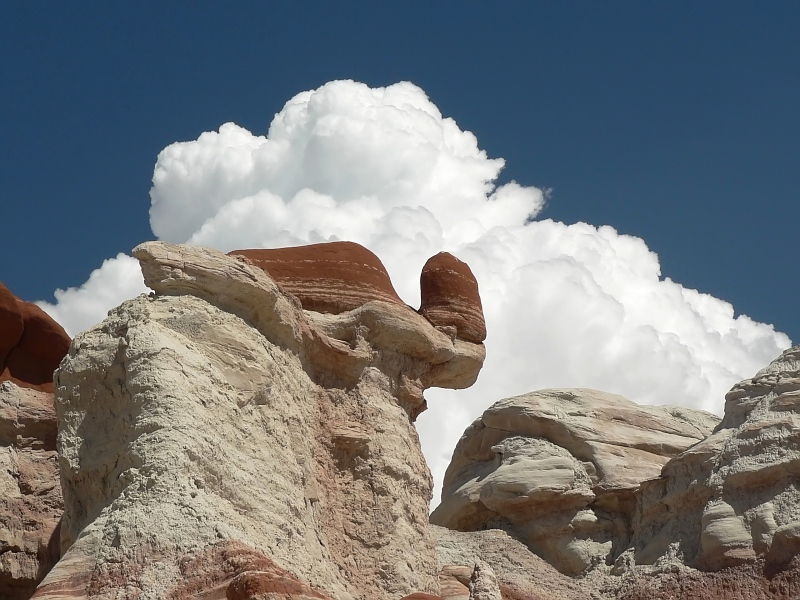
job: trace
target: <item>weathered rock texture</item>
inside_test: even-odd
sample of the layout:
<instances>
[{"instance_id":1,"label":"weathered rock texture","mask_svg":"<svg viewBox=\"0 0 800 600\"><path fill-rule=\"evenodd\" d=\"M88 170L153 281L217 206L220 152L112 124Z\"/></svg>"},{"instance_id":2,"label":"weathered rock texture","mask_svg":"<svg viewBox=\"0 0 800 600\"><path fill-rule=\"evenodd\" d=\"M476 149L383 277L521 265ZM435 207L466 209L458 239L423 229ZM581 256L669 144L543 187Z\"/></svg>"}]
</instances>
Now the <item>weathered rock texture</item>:
<instances>
[{"instance_id":1,"label":"weathered rock texture","mask_svg":"<svg viewBox=\"0 0 800 600\"><path fill-rule=\"evenodd\" d=\"M432 526L432 532L436 539L437 554L440 570L440 594L446 600L469 600L470 586L476 563L486 563L493 571L503 600L591 600L604 597L613 598L616 587L608 587L607 582L613 585L616 578L609 578L600 573L591 573L586 577L575 579L560 573L546 561L534 554L523 544L502 530L495 529L473 532L460 532Z\"/></svg>"},{"instance_id":2,"label":"weathered rock texture","mask_svg":"<svg viewBox=\"0 0 800 600\"><path fill-rule=\"evenodd\" d=\"M53 393L53 373L68 350L70 339L64 329L35 304L23 301L13 295L4 285L0 282L0 381L11 381L21 386L47 392Z\"/></svg>"},{"instance_id":3,"label":"weathered rock texture","mask_svg":"<svg viewBox=\"0 0 800 600\"><path fill-rule=\"evenodd\" d=\"M304 310L267 273L244 260L206 249L153 242L135 248L147 283L156 293L123 303L101 324L78 335L57 375L58 444L65 509L61 533L62 558L42 583L35 598L137 598L141 600L186 597L219 598L223 586L228 598L314 597L349 598L399 598L412 592L438 592L436 556L426 519L432 484L412 421L424 404L422 392L427 386L464 387L474 382L483 360L484 346L448 336L403 303L372 300L336 315ZM253 575L275 569L245 566L238 572L217 555L232 548L249 548L286 572L291 592L276 591L275 576Z\"/></svg>"},{"instance_id":4,"label":"weathered rock texture","mask_svg":"<svg viewBox=\"0 0 800 600\"><path fill-rule=\"evenodd\" d=\"M468 265L447 252L441 252L428 260L424 266L420 277L421 293L421 302L420 313L437 327L455 327L457 337L475 343L482 343L486 337L486 329L477 281Z\"/></svg>"},{"instance_id":5,"label":"weathered rock texture","mask_svg":"<svg viewBox=\"0 0 800 600\"><path fill-rule=\"evenodd\" d=\"M657 477L668 460L704 438L719 420L709 413L677 408L639 406L617 395L583 389L562 389L537 392L497 402L467 429L457 446L444 480L442 502L431 516L432 523L464 531L496 527L507 530L564 574L576 575L596 565L611 561L630 545L632 532L630 526L641 481Z\"/></svg>"},{"instance_id":6,"label":"weathered rock texture","mask_svg":"<svg viewBox=\"0 0 800 600\"><path fill-rule=\"evenodd\" d=\"M800 551L800 346L789 350L754 377L737 384L726 396L725 416L712 435L668 463L659 478L643 483L633 526L636 532L632 540L637 564L651 564L672 553L684 563L709 572L763 560L768 570L782 570Z\"/></svg>"},{"instance_id":7,"label":"weathered rock texture","mask_svg":"<svg viewBox=\"0 0 800 600\"><path fill-rule=\"evenodd\" d=\"M790 349L754 377L738 384L726 395L725 416L721 422L706 413L677 408L636 406L621 397L588 390L546 390L498 402L468 428L458 445L444 482L443 502L432 515L432 521L472 533L438 533L440 562L453 573L479 555L494 568L505 597L658 599L662 598L750 600L800 598L800 346ZM581 574L571 587L551 576L543 589L542 568L529 558L525 569L536 575L510 580L506 565L523 563L524 558L503 556L497 546L481 541L504 533L478 530L499 527L564 574Z\"/></svg>"},{"instance_id":8,"label":"weathered rock texture","mask_svg":"<svg viewBox=\"0 0 800 600\"><path fill-rule=\"evenodd\" d=\"M58 526L63 506L58 470L56 447L57 424L52 394L20 387L10 381L2 381L0 385L0 598L7 600L20 600L30 598L39 582L56 562L59 556Z\"/></svg>"}]
</instances>

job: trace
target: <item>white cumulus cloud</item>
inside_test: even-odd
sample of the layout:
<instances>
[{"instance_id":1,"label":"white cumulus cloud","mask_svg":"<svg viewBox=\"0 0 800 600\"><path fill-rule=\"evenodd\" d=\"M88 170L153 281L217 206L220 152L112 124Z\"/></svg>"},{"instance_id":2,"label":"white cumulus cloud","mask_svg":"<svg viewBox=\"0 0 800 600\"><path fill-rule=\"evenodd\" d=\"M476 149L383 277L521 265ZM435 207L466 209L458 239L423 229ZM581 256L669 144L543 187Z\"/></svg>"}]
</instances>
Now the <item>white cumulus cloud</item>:
<instances>
[{"instance_id":1,"label":"white cumulus cloud","mask_svg":"<svg viewBox=\"0 0 800 600\"><path fill-rule=\"evenodd\" d=\"M57 289L54 293L56 304L42 301L36 303L65 328L68 334L73 337L79 332L92 326L101 321L110 309L115 307L124 301L147 291L138 261L130 256L120 253L114 258L105 260L102 266L92 272L88 280L79 287L71 287L65 290Z\"/></svg>"},{"instance_id":2,"label":"white cumulus cloud","mask_svg":"<svg viewBox=\"0 0 800 600\"><path fill-rule=\"evenodd\" d=\"M497 399L545 387L590 387L620 393L640 403L689 405L722 414L724 393L738 380L752 375L790 344L788 337L769 326L735 314L729 303L661 278L658 258L640 238L618 234L612 227L534 220L545 204L545 191L512 183L496 186L504 161L487 157L474 136L443 115L420 88L406 82L379 89L350 81L337 81L293 97L274 118L267 135L256 135L230 122L191 141L172 144L159 154L153 177L150 214L152 231L159 239L211 246L226 251L237 248L274 247L347 239L371 248L385 263L400 295L411 305L419 304L419 271L429 256L446 249L470 264L479 282L487 320L487 361L476 386L464 391L430 390L429 409L418 421L423 446L438 486L451 452L467 424ZM127 293L134 296L141 288L141 277L127 288L120 281L135 269L126 256L106 262L82 288L57 292L58 305L45 308L73 331L98 320Z\"/></svg>"}]
</instances>

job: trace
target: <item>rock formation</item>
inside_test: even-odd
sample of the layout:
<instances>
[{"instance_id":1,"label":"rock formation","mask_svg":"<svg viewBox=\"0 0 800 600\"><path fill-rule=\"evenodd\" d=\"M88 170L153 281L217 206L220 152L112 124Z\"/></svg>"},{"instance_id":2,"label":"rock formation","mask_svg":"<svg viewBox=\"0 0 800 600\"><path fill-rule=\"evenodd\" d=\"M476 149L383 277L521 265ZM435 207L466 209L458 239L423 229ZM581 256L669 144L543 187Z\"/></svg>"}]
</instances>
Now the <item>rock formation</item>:
<instances>
[{"instance_id":1,"label":"rock formation","mask_svg":"<svg viewBox=\"0 0 800 600\"><path fill-rule=\"evenodd\" d=\"M291 248L235 250L228 255L243 257L266 272L286 292L297 298L304 309L317 312L336 314L356 309L366 303L377 300L403 305L392 284L389 276L379 258L366 248L351 242L332 242ZM450 332L459 339L479 344L486 339L486 330L477 281L467 264L447 252L441 252L425 262L420 278L421 302L419 313L437 328Z\"/></svg>"},{"instance_id":2,"label":"rock formation","mask_svg":"<svg viewBox=\"0 0 800 600\"><path fill-rule=\"evenodd\" d=\"M13 600L30 598L36 586L59 558L58 524L63 507L56 452L56 418L52 394L20 387L10 381L3 381L0 385L0 598Z\"/></svg>"},{"instance_id":3,"label":"rock formation","mask_svg":"<svg viewBox=\"0 0 800 600\"><path fill-rule=\"evenodd\" d=\"M64 329L35 304L23 301L13 295L4 285L0 282L0 381L9 380L23 387L53 393L53 372L67 352L71 340Z\"/></svg>"},{"instance_id":4,"label":"rock formation","mask_svg":"<svg viewBox=\"0 0 800 600\"><path fill-rule=\"evenodd\" d=\"M632 534L630 524L636 504L635 495L642 481L658 476L666 461L706 437L718 420L708 413L686 409L639 406L617 395L583 389L542 390L496 403L468 428L457 446L445 477L442 503L431 516L432 523L460 530L482 529L489 525L506 529L564 574L577 575L597 564L606 562L627 548Z\"/></svg>"},{"instance_id":5,"label":"rock formation","mask_svg":"<svg viewBox=\"0 0 800 600\"><path fill-rule=\"evenodd\" d=\"M58 447L65 508L61 533L62 558L41 584L34 598L223 598L320 598L398 598L415 592L436 593L438 569L426 515L432 484L412 421L424 405L423 390L429 386L466 387L475 380L484 358L484 347L439 330L405 304L373 296L362 286L358 302L346 294L337 299L337 284L304 286L305 270L279 284L250 258L232 257L208 249L151 242L134 249L153 294L122 303L103 323L78 335L57 374ZM308 298L326 298L337 312L308 310Z\"/></svg>"},{"instance_id":6,"label":"rock formation","mask_svg":"<svg viewBox=\"0 0 800 600\"><path fill-rule=\"evenodd\" d=\"M284 291L293 295L299 300L304 309L317 312L337 314L356 309L369 302L378 300L403 305L392 284L389 276L379 258L361 245L351 242L342 241L287 248L235 250L228 255L245 257L253 264L264 270Z\"/></svg>"},{"instance_id":7,"label":"rock formation","mask_svg":"<svg viewBox=\"0 0 800 600\"><path fill-rule=\"evenodd\" d=\"M486 535L499 536L501 531L478 531L492 527L506 531L513 539L502 548L521 543L538 556L528 558L527 572L542 572L541 558L564 574L581 575L570 589L563 580L557 584L560 593L540 597L645 599L664 598L751 600L800 597L800 384L800 346L789 350L754 377L737 385L727 394L725 415L721 422L704 412L673 408L637 406L618 396L587 390L545 390L498 402L468 428L458 444L444 482L443 502L431 516L431 521L466 533L438 533L440 567L456 571L476 558L464 549L484 543L479 553L498 573L501 588L511 586L525 597L537 598L542 577L522 578L503 569L522 560L502 555L507 550L485 543Z\"/></svg>"},{"instance_id":8,"label":"rock formation","mask_svg":"<svg viewBox=\"0 0 800 600\"><path fill-rule=\"evenodd\" d=\"M0 598L12 600L29 598L37 585L59 558L58 527L63 506L57 467L56 441L57 427L53 396L53 372L67 351L70 341L63 329L35 305L18 299L0 282Z\"/></svg>"},{"instance_id":9,"label":"rock formation","mask_svg":"<svg viewBox=\"0 0 800 600\"><path fill-rule=\"evenodd\" d=\"M643 482L633 526L635 533L631 543L636 564L651 565L670 558L704 571L718 571L722 569L763 563L767 573L777 573L787 568L800 551L800 346L788 350L755 376L736 385L726 396L725 416L711 435L666 464L659 478Z\"/></svg>"},{"instance_id":10,"label":"rock formation","mask_svg":"<svg viewBox=\"0 0 800 600\"><path fill-rule=\"evenodd\" d=\"M486 332L477 284L468 266L445 252L428 260L420 278L422 304L418 312L400 301L382 264L369 250L346 242L276 250L242 250L227 255L208 249L151 242L134 249L152 293L121 304L104 322L77 336L55 375L56 402L52 376L70 340L43 312L0 288L0 599L19 600L35 599L238 600L656 600L662 598L752 600L800 598L800 346L792 349L727 395L724 419L686 408L639 406L617 395L585 389L543 390L497 402L465 431L447 469L441 506L427 519L432 483L412 422L425 407L423 391L431 386L461 388L473 384L483 363Z\"/></svg>"},{"instance_id":11,"label":"rock formation","mask_svg":"<svg viewBox=\"0 0 800 600\"><path fill-rule=\"evenodd\" d=\"M477 282L469 266L447 252L441 252L428 260L423 268L420 280L421 292L421 302L420 313L434 325L438 327L454 327L458 338L475 343L482 343L486 337L486 329Z\"/></svg>"}]
</instances>

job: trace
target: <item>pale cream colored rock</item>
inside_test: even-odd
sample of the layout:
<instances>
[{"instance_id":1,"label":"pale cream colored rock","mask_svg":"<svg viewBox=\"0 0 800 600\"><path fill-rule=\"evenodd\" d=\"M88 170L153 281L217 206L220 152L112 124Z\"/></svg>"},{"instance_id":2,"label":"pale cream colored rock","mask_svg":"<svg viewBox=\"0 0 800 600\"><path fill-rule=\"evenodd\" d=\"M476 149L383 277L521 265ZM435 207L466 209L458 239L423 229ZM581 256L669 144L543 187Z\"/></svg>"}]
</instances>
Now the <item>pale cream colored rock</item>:
<instances>
[{"instance_id":1,"label":"pale cream colored rock","mask_svg":"<svg viewBox=\"0 0 800 600\"><path fill-rule=\"evenodd\" d=\"M742 517L736 514L732 506L721 500L717 500L708 504L703 511L701 522L702 532L700 542L702 553L708 557L714 556L714 563L707 566L719 568L730 566L734 566L755 558L755 554L752 548L752 539Z\"/></svg>"},{"instance_id":2,"label":"pale cream colored rock","mask_svg":"<svg viewBox=\"0 0 800 600\"><path fill-rule=\"evenodd\" d=\"M438 592L438 569L426 519L432 484L412 420L424 406L422 391L430 385L465 386L474 381L483 359L483 346L453 340L408 307L374 301L347 313L325 315L304 311L259 268L209 249L152 242L135 248L148 285L158 293L122 303L103 323L78 335L56 376L61 474L66 503L62 532L63 558L40 586L36 598L118 598L159 599L171 597L180 581L182 560L201 555L222 540L239 542L264 554L302 581L334 598L394 599L415 591Z\"/></svg>"},{"instance_id":3,"label":"pale cream colored rock","mask_svg":"<svg viewBox=\"0 0 800 600\"><path fill-rule=\"evenodd\" d=\"M613 559L628 547L631 535L629 523L636 503L635 495L642 481L659 475L666 461L704 438L719 420L709 413L670 407L639 406L618 395L583 389L544 390L497 402L469 427L460 440L445 476L442 502L431 516L432 523L462 530L476 530L490 525L506 529L562 572L574 575Z\"/></svg>"},{"instance_id":4,"label":"pale cream colored rock","mask_svg":"<svg viewBox=\"0 0 800 600\"><path fill-rule=\"evenodd\" d=\"M769 563L785 565L787 557L800 550L789 533L800 519L800 380L800 346L788 350L752 378L737 384L726 396L725 417L711 436L667 462L660 477L643 483L633 523L634 534L631 545L636 549L636 564L652 564L662 556L670 542L676 542L681 560L687 565L711 571L764 559Z\"/></svg>"}]
</instances>

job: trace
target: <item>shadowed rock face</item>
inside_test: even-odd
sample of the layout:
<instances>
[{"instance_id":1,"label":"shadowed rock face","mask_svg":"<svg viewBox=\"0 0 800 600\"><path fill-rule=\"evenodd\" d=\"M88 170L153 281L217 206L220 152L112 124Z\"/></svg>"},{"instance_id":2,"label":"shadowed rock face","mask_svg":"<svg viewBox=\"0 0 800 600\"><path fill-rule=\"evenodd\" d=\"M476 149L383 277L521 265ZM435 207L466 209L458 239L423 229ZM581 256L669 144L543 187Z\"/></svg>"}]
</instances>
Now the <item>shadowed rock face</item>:
<instances>
[{"instance_id":1,"label":"shadowed rock face","mask_svg":"<svg viewBox=\"0 0 800 600\"><path fill-rule=\"evenodd\" d=\"M53 393L53 373L68 350L70 339L62 328L37 306L18 299L0 282L0 598L11 600L29 599L37 585L59 558L58 528L63 506L58 470L56 448L57 427Z\"/></svg>"},{"instance_id":2,"label":"shadowed rock face","mask_svg":"<svg viewBox=\"0 0 800 600\"><path fill-rule=\"evenodd\" d=\"M54 391L52 380L54 371L68 351L70 340L64 329L35 304L18 299L0 282L0 381L10 380L21 386L51 393Z\"/></svg>"},{"instance_id":3,"label":"shadowed rock face","mask_svg":"<svg viewBox=\"0 0 800 600\"><path fill-rule=\"evenodd\" d=\"M486 337L486 329L477 281L468 265L447 252L441 252L428 260L424 266L420 277L421 293L421 306L419 312L435 326L456 328L458 338L474 343L482 343Z\"/></svg>"},{"instance_id":4,"label":"shadowed rock face","mask_svg":"<svg viewBox=\"0 0 800 600\"><path fill-rule=\"evenodd\" d=\"M20 387L10 381L0 382L0 598L7 600L25 600L31 597L36 586L59 558L59 521L63 508L56 449L57 424L52 394Z\"/></svg>"},{"instance_id":5,"label":"shadowed rock face","mask_svg":"<svg viewBox=\"0 0 800 600\"><path fill-rule=\"evenodd\" d=\"M380 259L373 253L359 244L342 241L287 248L237 250L230 252L229 256L243 256L269 274L284 290L297 298L305 309L323 313L337 314L355 309L373 300L402 304Z\"/></svg>"}]
</instances>

